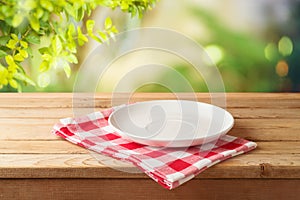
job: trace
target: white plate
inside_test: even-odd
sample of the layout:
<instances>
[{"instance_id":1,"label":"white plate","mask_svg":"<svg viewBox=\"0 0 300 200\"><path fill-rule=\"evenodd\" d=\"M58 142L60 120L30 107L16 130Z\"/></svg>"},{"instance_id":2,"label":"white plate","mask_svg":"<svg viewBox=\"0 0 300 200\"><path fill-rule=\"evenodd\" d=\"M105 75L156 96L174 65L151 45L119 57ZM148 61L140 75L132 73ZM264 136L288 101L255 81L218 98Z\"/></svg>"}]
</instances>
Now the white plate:
<instances>
[{"instance_id":1,"label":"white plate","mask_svg":"<svg viewBox=\"0 0 300 200\"><path fill-rule=\"evenodd\" d=\"M209 104L192 101L178 100L159 100L157 101L146 101L124 106L117 109L111 114L108 121L110 126L113 127L116 132L122 136L135 142L152 146L179 147L192 146L202 144L216 140L221 136L226 134L233 126L234 120L231 114L222 108Z\"/></svg>"}]
</instances>

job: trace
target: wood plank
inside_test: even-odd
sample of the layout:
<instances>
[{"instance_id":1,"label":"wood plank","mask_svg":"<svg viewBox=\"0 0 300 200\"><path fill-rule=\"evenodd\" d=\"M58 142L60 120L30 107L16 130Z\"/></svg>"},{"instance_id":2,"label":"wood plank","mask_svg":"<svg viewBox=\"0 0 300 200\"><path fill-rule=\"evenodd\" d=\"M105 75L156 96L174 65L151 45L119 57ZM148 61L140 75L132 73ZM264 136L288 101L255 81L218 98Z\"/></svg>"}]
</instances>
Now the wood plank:
<instances>
[{"instance_id":1,"label":"wood plank","mask_svg":"<svg viewBox=\"0 0 300 200\"><path fill-rule=\"evenodd\" d=\"M0 118L0 126L8 125L9 126L19 125L21 126L28 125L32 126L43 125L52 126L56 123L59 122L59 119L53 118L38 118L40 119L32 118Z\"/></svg>"},{"instance_id":2,"label":"wood plank","mask_svg":"<svg viewBox=\"0 0 300 200\"><path fill-rule=\"evenodd\" d=\"M56 141L0 141L0 154L13 154L17 153L30 154L34 153L37 154L68 154L89 153L89 151L84 148L78 146L66 141L62 140L58 140ZM277 142L257 142L258 146L254 153L257 154L286 154L291 153L300 154L300 142L286 142L281 141Z\"/></svg>"},{"instance_id":3,"label":"wood plank","mask_svg":"<svg viewBox=\"0 0 300 200\"><path fill-rule=\"evenodd\" d=\"M236 119L299 119L300 117L300 109L296 108L292 109L286 108L275 109L271 109L267 108L268 109L262 108L231 108L227 109L233 116Z\"/></svg>"},{"instance_id":4,"label":"wood plank","mask_svg":"<svg viewBox=\"0 0 300 200\"><path fill-rule=\"evenodd\" d=\"M233 136L245 138L245 139L255 141L300 141L300 132L298 128L273 128L272 129L266 128L233 128L228 134ZM37 141L46 140L61 140L61 138L50 133L52 125L46 126L38 126L34 127L30 126L25 126L21 127L16 125L15 127L5 126L0 126L0 140L17 140L30 141L39 140Z\"/></svg>"},{"instance_id":5,"label":"wood plank","mask_svg":"<svg viewBox=\"0 0 300 200\"><path fill-rule=\"evenodd\" d=\"M5 154L0 154L0 178L121 178L140 178L147 177L131 164L126 163L104 156L96 157L92 154ZM283 178L300 179L300 154L255 154L249 153L240 156L234 157L218 164L204 171L195 178L279 178Z\"/></svg>"},{"instance_id":6,"label":"wood plank","mask_svg":"<svg viewBox=\"0 0 300 200\"><path fill-rule=\"evenodd\" d=\"M0 118L0 140L57 140L61 138L59 137L58 137L53 134L51 134L51 130L54 124L59 122L59 120L57 119L51 118L39 119L33 118L35 119L25 118L27 119L21 118Z\"/></svg>"},{"instance_id":7,"label":"wood plank","mask_svg":"<svg viewBox=\"0 0 300 200\"><path fill-rule=\"evenodd\" d=\"M286 120L278 119L235 119L235 123L234 127L237 128L245 128L258 129L258 130L262 128L275 129L285 129L294 128L300 130L300 120L298 119L290 119Z\"/></svg>"},{"instance_id":8,"label":"wood plank","mask_svg":"<svg viewBox=\"0 0 300 200\"><path fill-rule=\"evenodd\" d=\"M94 178L105 179L109 185L113 179L129 180L128 184L136 180L143 180L155 185L146 175L139 173L125 173L124 171L138 171L130 164L125 164L110 158L101 157L97 154L98 161L94 155L84 149L71 144L58 138L50 133L51 127L57 122L59 118L72 116L72 94L0 94L0 179L0 200L3 196L1 182L7 178L61 178ZM211 180L223 178L223 182L233 178L251 179L247 184L252 185L256 178L265 180L264 184L271 179L281 179L300 180L300 122L300 94L254 94L235 93L227 95L228 108L233 114L236 120L235 126L229 134L253 140L258 142L258 148L251 152L225 161L205 171L187 184L206 178ZM140 101L155 99L175 99L175 94L136 94L131 100ZM111 94L96 94L96 107L105 108L111 105ZM83 98L79 102L77 110L80 114L94 112L88 100ZM209 94L196 94L199 101L210 102ZM125 101L128 94L121 94L119 101ZM182 98L190 98L192 94L182 94ZM120 187L120 183L116 183L116 187Z\"/></svg>"},{"instance_id":9,"label":"wood plank","mask_svg":"<svg viewBox=\"0 0 300 200\"><path fill-rule=\"evenodd\" d=\"M230 135L243 138L248 140L259 141L300 141L300 133L298 128L294 128L292 127L290 128L271 128L273 129L265 128L234 128L230 131L227 133Z\"/></svg>"},{"instance_id":10,"label":"wood plank","mask_svg":"<svg viewBox=\"0 0 300 200\"><path fill-rule=\"evenodd\" d=\"M11 107L12 108L21 107L25 108L30 107L45 107L68 108L72 107L72 97L81 97L77 101L76 107L90 107L91 103L89 99L90 94L79 94L67 93L24 93L20 94L12 93L2 93L0 96L0 107L7 108ZM229 107L250 108L248 107L257 108L273 108L276 104L276 107L293 108L300 108L300 95L296 93L263 93L263 95L260 93L226 93L227 105ZM107 107L111 107L111 98L114 97L114 99L118 98L118 101L114 101L115 103L119 102L121 103L128 102L128 98L134 101L138 101L166 99L181 99L194 100L195 95L198 101L211 103L211 95L208 93L195 93L197 94L185 93L172 94L170 93L134 93L132 96L125 93L118 94L104 93L96 93L91 95L95 98L95 106L99 108ZM19 101L21 97L22 101Z\"/></svg>"},{"instance_id":11,"label":"wood plank","mask_svg":"<svg viewBox=\"0 0 300 200\"><path fill-rule=\"evenodd\" d=\"M299 119L290 119L286 120L278 119L235 119L235 123L234 127L237 128L249 128L253 129L270 128L270 129L275 128L275 129L282 128L291 128L291 127L295 128L300 129L300 124ZM22 126L26 125L33 126L43 125L44 126L52 126L60 120L58 119L52 118L38 119L30 118L26 119L22 118L0 118L0 126L14 126L12 125Z\"/></svg>"},{"instance_id":12,"label":"wood plank","mask_svg":"<svg viewBox=\"0 0 300 200\"><path fill-rule=\"evenodd\" d=\"M267 180L247 179L243 180L237 179L225 180L221 179L211 180L206 180L194 179L171 191L168 191L152 181L147 179L10 179L12 180L5 179L0 182L0 197L2 200L21 199L27 200L36 199L40 199L42 194L44 200L53 199L72 199L76 200L83 199L109 199L114 200L125 199L141 199L145 200L160 199L166 199L179 200L186 199L190 200L207 199L247 199L252 200L281 199L298 200L300 193L300 180Z\"/></svg>"},{"instance_id":13,"label":"wood plank","mask_svg":"<svg viewBox=\"0 0 300 200\"><path fill-rule=\"evenodd\" d=\"M28 154L49 154L47 153L58 154L60 153L65 154L79 154L81 153L86 154L90 152L84 148L80 147L69 142L63 140L51 141L24 141L20 140L22 141L0 141L0 154L13 154L17 153Z\"/></svg>"},{"instance_id":14,"label":"wood plank","mask_svg":"<svg viewBox=\"0 0 300 200\"><path fill-rule=\"evenodd\" d=\"M260 141L300 141L300 126L299 119L290 119L286 120L278 119L235 119L235 124L233 129L228 133L231 135L244 138L249 140ZM51 130L54 124L58 122L58 119L31 119L17 118L19 119L0 118L0 140L57 140L61 138L49 133Z\"/></svg>"},{"instance_id":15,"label":"wood plank","mask_svg":"<svg viewBox=\"0 0 300 200\"><path fill-rule=\"evenodd\" d=\"M84 148L80 147L69 142L62 140L57 141L3 141L5 142L0 141L0 153L21 153L19 152L26 153L88 153ZM290 142L280 141L278 142L257 142L258 146L259 147L255 150L255 154L275 154L296 153L294 154L300 153L300 147L299 142ZM5 145L10 147L7 147L2 150L1 146L5 146Z\"/></svg>"},{"instance_id":16,"label":"wood plank","mask_svg":"<svg viewBox=\"0 0 300 200\"><path fill-rule=\"evenodd\" d=\"M96 108L46 108L48 109L42 108L0 108L0 118L32 118L45 119L50 118L57 119L69 117L85 115L93 112L101 110ZM275 109L259 108L253 109L255 108L229 108L228 111L231 112L235 119L300 119L300 108L292 108L294 109L287 108Z\"/></svg>"},{"instance_id":17,"label":"wood plank","mask_svg":"<svg viewBox=\"0 0 300 200\"><path fill-rule=\"evenodd\" d=\"M235 119L235 123L233 128L228 134L238 137L241 137L249 140L260 141L300 141L300 126L299 119L289 119L285 120L281 119Z\"/></svg>"},{"instance_id":18,"label":"wood plank","mask_svg":"<svg viewBox=\"0 0 300 200\"><path fill-rule=\"evenodd\" d=\"M17 124L13 125L0 125L0 141L3 140L58 140L61 138L53 134L51 134L52 126L54 125L37 125L33 126L28 124L26 125L22 125Z\"/></svg>"},{"instance_id":19,"label":"wood plank","mask_svg":"<svg viewBox=\"0 0 300 200\"><path fill-rule=\"evenodd\" d=\"M33 108L27 107L29 108L0 108L0 118L21 118L28 119L26 118L33 119L31 118L40 119L57 119L57 121L61 118L71 117L76 116L78 116L91 113L96 111L100 111L97 108L97 110L93 108L77 108L73 110L72 108L39 108Z\"/></svg>"}]
</instances>

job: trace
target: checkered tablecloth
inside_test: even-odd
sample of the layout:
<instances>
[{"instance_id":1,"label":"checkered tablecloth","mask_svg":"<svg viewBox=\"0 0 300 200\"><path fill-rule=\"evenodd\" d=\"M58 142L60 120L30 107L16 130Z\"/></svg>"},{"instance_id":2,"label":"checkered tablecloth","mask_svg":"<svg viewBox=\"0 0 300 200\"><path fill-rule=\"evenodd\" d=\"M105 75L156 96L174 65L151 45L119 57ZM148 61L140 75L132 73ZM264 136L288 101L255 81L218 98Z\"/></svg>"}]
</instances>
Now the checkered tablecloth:
<instances>
[{"instance_id":1,"label":"checkered tablecloth","mask_svg":"<svg viewBox=\"0 0 300 200\"><path fill-rule=\"evenodd\" d=\"M60 123L56 124L53 129L53 133L73 143L98 153L112 157L119 160L128 161L132 163L165 188L172 189L188 181L203 171L219 162L254 149L256 147L256 143L239 138L227 135L223 136L216 142L208 143L204 145L195 146L187 148L160 148L147 146L133 142L123 138L115 132L108 124L108 118L115 108L111 108L100 112L95 112L88 115L76 118L71 118L61 119Z\"/></svg>"}]
</instances>

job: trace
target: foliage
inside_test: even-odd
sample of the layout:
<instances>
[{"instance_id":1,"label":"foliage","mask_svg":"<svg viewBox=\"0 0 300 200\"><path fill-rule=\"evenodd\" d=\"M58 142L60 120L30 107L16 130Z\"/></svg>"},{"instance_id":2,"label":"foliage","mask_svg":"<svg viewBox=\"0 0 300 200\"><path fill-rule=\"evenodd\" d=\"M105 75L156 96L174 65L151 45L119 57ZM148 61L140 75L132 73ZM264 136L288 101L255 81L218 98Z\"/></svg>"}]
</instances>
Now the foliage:
<instances>
[{"instance_id":1,"label":"foliage","mask_svg":"<svg viewBox=\"0 0 300 200\"><path fill-rule=\"evenodd\" d=\"M198 7L189 7L190 21L198 22L200 27L204 27L209 37L204 39L200 33L195 39L199 44L203 44L204 49L218 68L222 76L224 83L227 92L257 92L300 91L300 70L299 66L300 42L299 32L300 22L299 18L300 14L300 2L298 6L294 6L294 17L290 19L288 24L289 30L283 26L282 31L278 31L279 27L272 27L276 25L270 25L270 27L264 27L264 34L255 34L234 29L229 26L215 13L204 8ZM199 92L208 92L208 88L205 81L199 72L188 62L177 62L171 64L174 69L189 81L194 91ZM162 80L176 86L176 92L186 92L186 88L182 85L178 84L178 82L170 72L160 73L156 78ZM168 89L159 85L149 84L138 89L139 92L168 92ZM236 22L241 22L237 18Z\"/></svg>"},{"instance_id":2,"label":"foliage","mask_svg":"<svg viewBox=\"0 0 300 200\"><path fill-rule=\"evenodd\" d=\"M229 27L224 25L221 19L218 18L203 9L196 9L192 8L193 14L210 30L211 38L208 44L214 44L222 50L223 54L223 59L218 63L216 63L223 77L224 82L227 91L257 91L261 92L269 90L273 91L276 87L277 77L272 63L265 58L265 48L267 44L264 40L249 34L233 30ZM275 55L275 60L277 59L277 55ZM248 84L250 80L252 84Z\"/></svg>"},{"instance_id":3,"label":"foliage","mask_svg":"<svg viewBox=\"0 0 300 200\"><path fill-rule=\"evenodd\" d=\"M137 16L142 17L144 11L152 8L156 0L56 0L0 0L0 89L3 87L10 87L21 91L23 84L29 84L35 86L35 82L27 75L24 69L24 62L28 57L33 57L32 50L32 45L43 46L39 49L42 59L39 68L41 73L53 68L63 68L67 77L71 75L71 69L70 64L78 62L76 54L78 47L84 45L88 40L88 36L93 39L101 43L107 40L117 32L117 28L113 24L111 18L107 17L104 24L104 30L94 30L95 21L88 19L93 11L99 6L106 7L113 9L119 8L123 11L129 13L133 16ZM51 44L41 44L41 37L48 37ZM86 23L82 26L82 20L87 18Z\"/></svg>"},{"instance_id":4,"label":"foliage","mask_svg":"<svg viewBox=\"0 0 300 200\"><path fill-rule=\"evenodd\" d=\"M192 8L194 15L210 30L211 36L209 44L214 44L219 47L223 55L220 62L216 63L223 77L224 82L227 91L231 92L233 91L262 92L287 91L291 90L290 86L286 86L284 82L288 80L291 73L288 72L292 64L287 62L295 52L293 49L296 43L290 38L290 33L286 30L278 33L274 33L274 27L265 28L266 34L269 28L273 35L267 34L264 36L257 36L247 33L234 30L227 26L225 26L221 19L218 18L203 9L196 9Z\"/></svg>"}]
</instances>

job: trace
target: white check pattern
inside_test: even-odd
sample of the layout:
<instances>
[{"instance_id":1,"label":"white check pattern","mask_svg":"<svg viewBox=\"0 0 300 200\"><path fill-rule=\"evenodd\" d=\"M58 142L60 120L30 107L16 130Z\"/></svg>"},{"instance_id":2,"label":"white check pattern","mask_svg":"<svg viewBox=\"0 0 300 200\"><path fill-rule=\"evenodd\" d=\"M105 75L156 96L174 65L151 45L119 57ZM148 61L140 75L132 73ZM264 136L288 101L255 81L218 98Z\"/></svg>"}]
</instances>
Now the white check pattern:
<instances>
[{"instance_id":1,"label":"white check pattern","mask_svg":"<svg viewBox=\"0 0 300 200\"><path fill-rule=\"evenodd\" d=\"M88 115L76 118L68 118L60 120L60 123L56 124L53 129L53 133L73 143L96 152L109 156L116 159L128 161L132 163L165 188L172 189L190 180L198 174L217 163L232 157L254 149L257 145L253 142L227 135L223 136L217 141L212 143L186 148L160 148L147 146L133 142L123 138L115 132L108 124L108 118L115 108L112 108L99 112L92 113Z\"/></svg>"}]
</instances>

